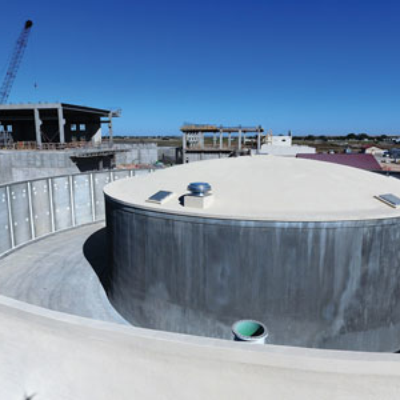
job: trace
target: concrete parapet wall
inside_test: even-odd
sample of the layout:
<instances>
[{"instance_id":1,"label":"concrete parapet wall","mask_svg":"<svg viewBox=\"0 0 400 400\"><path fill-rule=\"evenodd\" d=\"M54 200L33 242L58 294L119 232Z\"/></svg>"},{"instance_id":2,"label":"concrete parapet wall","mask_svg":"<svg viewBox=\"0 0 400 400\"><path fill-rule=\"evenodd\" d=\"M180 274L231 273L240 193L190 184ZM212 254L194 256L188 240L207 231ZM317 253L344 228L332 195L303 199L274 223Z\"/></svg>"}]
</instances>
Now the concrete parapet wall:
<instances>
[{"instance_id":1,"label":"concrete parapet wall","mask_svg":"<svg viewBox=\"0 0 400 400\"><path fill-rule=\"evenodd\" d=\"M33 306L0 296L0 352L2 361L0 365L0 398L5 399L62 399L85 400L176 399L181 400L228 399L331 400L370 400L397 399L400 392L400 362L398 354L373 354L300 349L278 346L250 345L141 329L87 319L64 314Z\"/></svg>"},{"instance_id":2,"label":"concrete parapet wall","mask_svg":"<svg viewBox=\"0 0 400 400\"><path fill-rule=\"evenodd\" d=\"M9 184L0 186L0 256L9 251L28 242L52 233L89 223L104 220L104 200L103 187L110 182L138 174L147 173L151 170L115 170L109 171L77 174L40 179Z\"/></svg>"}]
</instances>

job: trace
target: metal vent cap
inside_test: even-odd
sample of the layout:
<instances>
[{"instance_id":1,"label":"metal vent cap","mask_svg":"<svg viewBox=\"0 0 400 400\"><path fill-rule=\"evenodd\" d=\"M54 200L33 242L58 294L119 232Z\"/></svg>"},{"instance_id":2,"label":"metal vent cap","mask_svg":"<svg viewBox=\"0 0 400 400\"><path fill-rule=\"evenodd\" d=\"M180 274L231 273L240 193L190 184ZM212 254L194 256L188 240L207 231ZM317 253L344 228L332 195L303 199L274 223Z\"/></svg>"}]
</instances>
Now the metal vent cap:
<instances>
[{"instance_id":1,"label":"metal vent cap","mask_svg":"<svg viewBox=\"0 0 400 400\"><path fill-rule=\"evenodd\" d=\"M194 182L189 184L187 189L190 191L193 196L203 197L204 196L208 195L211 190L211 185L205 182Z\"/></svg>"}]
</instances>

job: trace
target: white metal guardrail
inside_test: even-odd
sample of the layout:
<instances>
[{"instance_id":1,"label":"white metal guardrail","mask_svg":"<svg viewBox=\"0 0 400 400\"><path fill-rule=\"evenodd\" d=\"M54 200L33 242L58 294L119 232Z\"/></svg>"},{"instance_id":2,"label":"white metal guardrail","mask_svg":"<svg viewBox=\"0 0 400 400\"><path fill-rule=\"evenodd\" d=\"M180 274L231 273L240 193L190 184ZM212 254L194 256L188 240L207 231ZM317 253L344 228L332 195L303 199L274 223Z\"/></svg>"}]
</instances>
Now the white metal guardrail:
<instances>
[{"instance_id":1,"label":"white metal guardrail","mask_svg":"<svg viewBox=\"0 0 400 400\"><path fill-rule=\"evenodd\" d=\"M115 170L94 172L44 178L2 185L0 187L0 256L15 248L38 238L63 230L105 219L104 195L103 190L104 186L110 182L140 174L147 174L154 170Z\"/></svg>"}]
</instances>

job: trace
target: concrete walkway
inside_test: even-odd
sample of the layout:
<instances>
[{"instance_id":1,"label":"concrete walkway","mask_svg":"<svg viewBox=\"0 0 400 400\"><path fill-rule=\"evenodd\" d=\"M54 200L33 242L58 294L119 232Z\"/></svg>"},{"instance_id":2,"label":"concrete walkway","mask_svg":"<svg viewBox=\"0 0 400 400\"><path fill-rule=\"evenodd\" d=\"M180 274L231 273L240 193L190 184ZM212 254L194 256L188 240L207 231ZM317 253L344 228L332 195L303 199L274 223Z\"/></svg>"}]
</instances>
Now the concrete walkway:
<instances>
[{"instance_id":1,"label":"concrete walkway","mask_svg":"<svg viewBox=\"0 0 400 400\"><path fill-rule=\"evenodd\" d=\"M109 302L105 292L97 274L101 275L101 267L106 259L104 240L104 223L98 223L56 234L28 245L9 255L0 260L0 294L6 296L35 305L58 311L99 320L127 324L125 320L116 312Z\"/></svg>"}]
</instances>

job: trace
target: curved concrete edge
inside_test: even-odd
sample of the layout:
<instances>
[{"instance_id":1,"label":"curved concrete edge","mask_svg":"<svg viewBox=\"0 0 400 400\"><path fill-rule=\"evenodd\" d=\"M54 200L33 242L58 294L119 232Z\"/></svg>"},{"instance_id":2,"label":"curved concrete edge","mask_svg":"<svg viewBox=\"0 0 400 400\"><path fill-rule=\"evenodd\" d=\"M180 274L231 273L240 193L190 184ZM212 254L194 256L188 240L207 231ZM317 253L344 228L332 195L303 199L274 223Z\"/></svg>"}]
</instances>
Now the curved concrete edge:
<instances>
[{"instance_id":1,"label":"curved concrete edge","mask_svg":"<svg viewBox=\"0 0 400 400\"><path fill-rule=\"evenodd\" d=\"M334 229L345 226L350 228L355 227L366 226L371 227L379 225L393 225L397 223L400 217L365 219L351 219L315 221L311 220L293 221L252 219L230 218L221 216L217 217L192 213L183 214L178 212L160 210L126 202L116 198L104 192L105 203L109 202L123 206L125 211L127 212L156 217L160 219L167 219L185 221L189 221L195 223L209 223L223 225L252 227L252 229L270 227L285 227L295 229L302 229L307 226L317 229Z\"/></svg>"},{"instance_id":2,"label":"curved concrete edge","mask_svg":"<svg viewBox=\"0 0 400 400\"><path fill-rule=\"evenodd\" d=\"M111 182L104 187L104 194L133 206L154 211L220 219L231 219L261 221L308 222L374 220L400 217L400 211L388 206L377 200L376 196L385 193L400 195L400 182L394 178L390 179L371 172L347 166L288 157L256 156L252 157L227 158L204 161L200 163L191 163L165 169L145 180L136 177L124 182ZM182 207L183 198L188 192L187 185L195 181L211 184L214 201L205 208ZM173 192L175 196L160 204L148 202L148 198L161 190Z\"/></svg>"},{"instance_id":3,"label":"curved concrete edge","mask_svg":"<svg viewBox=\"0 0 400 400\"><path fill-rule=\"evenodd\" d=\"M396 398L400 390L400 359L394 354L344 352L273 346L258 346L129 327L59 313L0 296L0 398L21 398L35 394L39 398L103 399L162 398L187 399L255 398L272 396L281 399L373 399Z\"/></svg>"}]
</instances>

